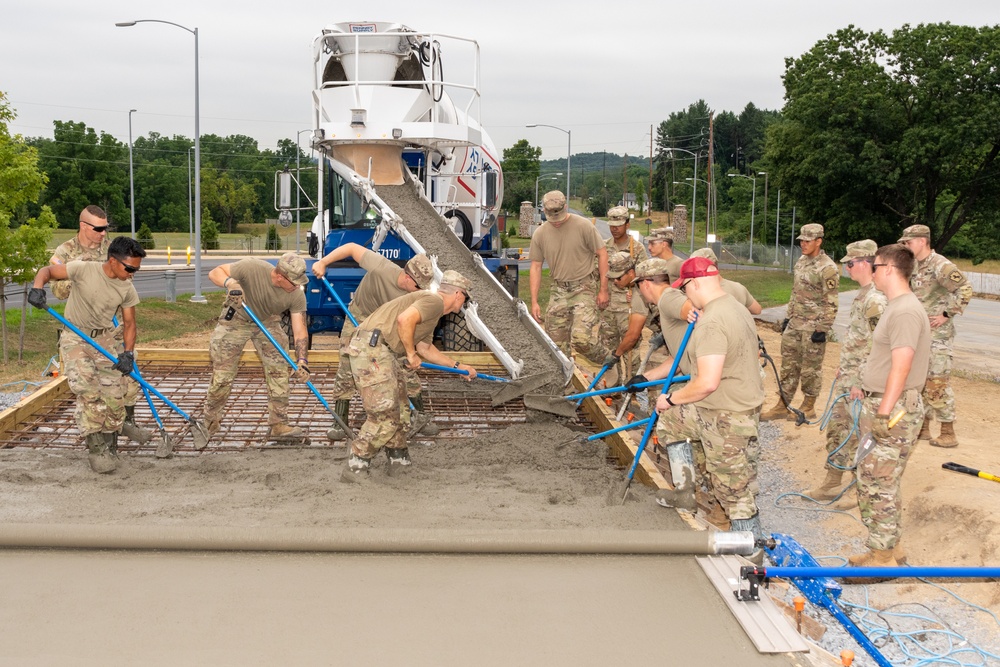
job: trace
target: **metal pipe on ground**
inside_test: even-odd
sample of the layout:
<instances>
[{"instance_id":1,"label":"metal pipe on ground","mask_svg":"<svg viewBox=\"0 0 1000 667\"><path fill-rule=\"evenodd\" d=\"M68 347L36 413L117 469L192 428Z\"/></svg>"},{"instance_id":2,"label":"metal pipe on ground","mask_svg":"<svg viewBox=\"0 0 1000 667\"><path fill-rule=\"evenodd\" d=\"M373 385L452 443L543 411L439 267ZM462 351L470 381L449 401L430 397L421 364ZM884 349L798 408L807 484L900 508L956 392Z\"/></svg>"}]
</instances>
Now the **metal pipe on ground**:
<instances>
[{"instance_id":1,"label":"metal pipe on ground","mask_svg":"<svg viewBox=\"0 0 1000 667\"><path fill-rule=\"evenodd\" d=\"M35 548L287 552L499 554L628 554L651 555L692 554L700 555L751 554L754 548L752 532L693 531L539 530L492 531L488 530L336 529L215 526L210 527L38 524L0 524L0 548Z\"/></svg>"}]
</instances>

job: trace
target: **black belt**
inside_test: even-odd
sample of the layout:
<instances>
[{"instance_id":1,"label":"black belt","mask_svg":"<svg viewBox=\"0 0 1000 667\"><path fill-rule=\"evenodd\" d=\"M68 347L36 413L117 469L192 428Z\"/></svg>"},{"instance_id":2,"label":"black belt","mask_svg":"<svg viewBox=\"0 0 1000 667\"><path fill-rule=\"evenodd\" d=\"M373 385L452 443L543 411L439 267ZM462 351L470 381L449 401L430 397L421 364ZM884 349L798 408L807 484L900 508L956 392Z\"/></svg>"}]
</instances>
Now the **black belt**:
<instances>
[{"instance_id":1,"label":"black belt","mask_svg":"<svg viewBox=\"0 0 1000 667\"><path fill-rule=\"evenodd\" d=\"M575 281L553 281L557 286L563 289L573 289L583 285L589 280L585 278Z\"/></svg>"}]
</instances>

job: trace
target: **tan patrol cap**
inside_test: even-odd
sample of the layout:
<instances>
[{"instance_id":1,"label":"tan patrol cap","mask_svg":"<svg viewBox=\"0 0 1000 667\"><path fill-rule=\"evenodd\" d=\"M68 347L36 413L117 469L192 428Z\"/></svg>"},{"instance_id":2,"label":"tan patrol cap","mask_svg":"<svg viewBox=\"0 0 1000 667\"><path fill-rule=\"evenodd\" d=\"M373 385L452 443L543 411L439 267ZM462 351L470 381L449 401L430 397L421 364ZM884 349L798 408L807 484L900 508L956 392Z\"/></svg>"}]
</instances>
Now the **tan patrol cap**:
<instances>
[{"instance_id":1,"label":"tan patrol cap","mask_svg":"<svg viewBox=\"0 0 1000 667\"><path fill-rule=\"evenodd\" d=\"M608 264L608 278L619 278L633 268L634 263L630 255L624 252L614 252L609 255Z\"/></svg>"},{"instance_id":2,"label":"tan patrol cap","mask_svg":"<svg viewBox=\"0 0 1000 667\"><path fill-rule=\"evenodd\" d=\"M665 260L657 258L652 258L639 263L636 267L635 272L635 278L632 282L633 286L640 280L659 276L668 277L670 270L670 264Z\"/></svg>"},{"instance_id":3,"label":"tan patrol cap","mask_svg":"<svg viewBox=\"0 0 1000 667\"><path fill-rule=\"evenodd\" d=\"M306 265L304 260L293 252L287 252L282 255L277 264L277 271L282 274L291 282L296 285L302 286L308 283L309 279L306 273Z\"/></svg>"},{"instance_id":4,"label":"tan patrol cap","mask_svg":"<svg viewBox=\"0 0 1000 667\"><path fill-rule=\"evenodd\" d=\"M672 241L675 239L673 229L669 228L658 228L651 231L648 237L649 240L666 241Z\"/></svg>"},{"instance_id":5,"label":"tan patrol cap","mask_svg":"<svg viewBox=\"0 0 1000 667\"><path fill-rule=\"evenodd\" d=\"M822 225L817 223L811 223L803 226L800 231L800 235L796 238L799 240L804 240L809 241L825 237L824 236L824 229Z\"/></svg>"},{"instance_id":6,"label":"tan patrol cap","mask_svg":"<svg viewBox=\"0 0 1000 667\"><path fill-rule=\"evenodd\" d=\"M550 191L544 195L542 202L547 221L554 222L561 222L567 219L569 214L565 195L560 191Z\"/></svg>"},{"instance_id":7,"label":"tan patrol cap","mask_svg":"<svg viewBox=\"0 0 1000 667\"><path fill-rule=\"evenodd\" d=\"M431 284L433 277L433 269L432 262L426 254L421 253L416 255L407 262L404 268L405 272L413 279L419 289L427 289Z\"/></svg>"},{"instance_id":8,"label":"tan patrol cap","mask_svg":"<svg viewBox=\"0 0 1000 667\"><path fill-rule=\"evenodd\" d=\"M706 258L717 264L718 264L718 259L714 252L711 248L706 247L696 250L690 254L690 258L701 257Z\"/></svg>"},{"instance_id":9,"label":"tan patrol cap","mask_svg":"<svg viewBox=\"0 0 1000 667\"><path fill-rule=\"evenodd\" d=\"M467 297L472 288L472 282L458 272L453 270L448 270L443 273L440 283L442 285L449 285L457 288L465 292Z\"/></svg>"},{"instance_id":10,"label":"tan patrol cap","mask_svg":"<svg viewBox=\"0 0 1000 667\"><path fill-rule=\"evenodd\" d=\"M930 239L930 229L927 225L917 224L916 225L912 225L904 229L902 237L898 241L899 243L918 238L925 238Z\"/></svg>"},{"instance_id":11,"label":"tan patrol cap","mask_svg":"<svg viewBox=\"0 0 1000 667\"><path fill-rule=\"evenodd\" d=\"M629 222L629 214L628 209L624 206L616 206L607 211L607 222L609 226L620 226Z\"/></svg>"},{"instance_id":12,"label":"tan patrol cap","mask_svg":"<svg viewBox=\"0 0 1000 667\"><path fill-rule=\"evenodd\" d=\"M874 257L878 248L876 242L868 239L854 242L847 245L846 254L840 261L840 263L845 263L853 259L869 257Z\"/></svg>"}]
</instances>

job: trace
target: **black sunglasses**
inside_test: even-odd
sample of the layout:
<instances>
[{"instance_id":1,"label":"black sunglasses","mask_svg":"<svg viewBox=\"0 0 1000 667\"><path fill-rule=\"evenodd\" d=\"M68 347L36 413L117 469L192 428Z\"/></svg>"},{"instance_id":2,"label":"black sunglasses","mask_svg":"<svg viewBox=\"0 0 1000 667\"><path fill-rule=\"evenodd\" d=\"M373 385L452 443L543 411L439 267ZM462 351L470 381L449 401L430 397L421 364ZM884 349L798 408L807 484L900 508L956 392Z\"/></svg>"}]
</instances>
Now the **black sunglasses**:
<instances>
[{"instance_id":1,"label":"black sunglasses","mask_svg":"<svg viewBox=\"0 0 1000 667\"><path fill-rule=\"evenodd\" d=\"M690 284L691 280L686 281L686 282L679 286L679 291L686 294L686 289L689 284Z\"/></svg>"},{"instance_id":2,"label":"black sunglasses","mask_svg":"<svg viewBox=\"0 0 1000 667\"><path fill-rule=\"evenodd\" d=\"M845 263L848 269L852 268L856 264L865 263L869 263L873 261L865 258L863 259L857 259L851 260Z\"/></svg>"},{"instance_id":3,"label":"black sunglasses","mask_svg":"<svg viewBox=\"0 0 1000 667\"><path fill-rule=\"evenodd\" d=\"M86 221L80 220L80 223L85 224L91 227L96 232L105 232L109 229L109 225L100 226L96 226Z\"/></svg>"},{"instance_id":4,"label":"black sunglasses","mask_svg":"<svg viewBox=\"0 0 1000 667\"><path fill-rule=\"evenodd\" d=\"M127 273L132 274L136 273L140 267L136 267L125 263L121 258L115 257L115 258L122 266Z\"/></svg>"}]
</instances>

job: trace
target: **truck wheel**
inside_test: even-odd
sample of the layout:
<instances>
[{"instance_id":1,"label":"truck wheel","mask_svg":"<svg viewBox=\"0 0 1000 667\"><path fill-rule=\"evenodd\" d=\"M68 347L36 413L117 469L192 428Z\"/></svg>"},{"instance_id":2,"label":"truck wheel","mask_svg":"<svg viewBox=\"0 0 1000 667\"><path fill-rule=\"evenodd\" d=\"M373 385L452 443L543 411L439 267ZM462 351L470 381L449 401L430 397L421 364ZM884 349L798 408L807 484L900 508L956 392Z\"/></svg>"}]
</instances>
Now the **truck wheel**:
<instances>
[{"instance_id":1,"label":"truck wheel","mask_svg":"<svg viewBox=\"0 0 1000 667\"><path fill-rule=\"evenodd\" d=\"M452 229L457 236L468 249L472 246L473 234L472 225L467 216L461 210L453 209L445 213L444 217L451 221Z\"/></svg>"},{"instance_id":2,"label":"truck wheel","mask_svg":"<svg viewBox=\"0 0 1000 667\"><path fill-rule=\"evenodd\" d=\"M442 344L445 351L469 351L476 352L483 351L484 347L483 343L469 331L463 313L453 313L442 317Z\"/></svg>"}]
</instances>

